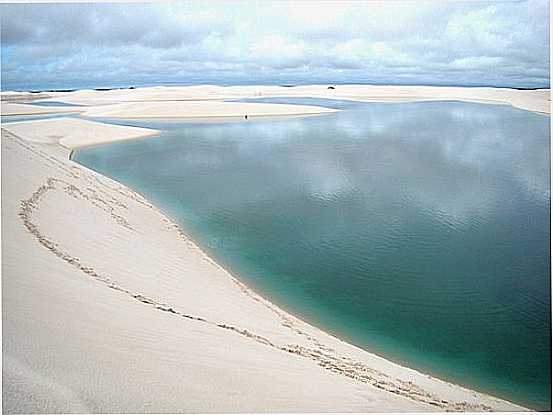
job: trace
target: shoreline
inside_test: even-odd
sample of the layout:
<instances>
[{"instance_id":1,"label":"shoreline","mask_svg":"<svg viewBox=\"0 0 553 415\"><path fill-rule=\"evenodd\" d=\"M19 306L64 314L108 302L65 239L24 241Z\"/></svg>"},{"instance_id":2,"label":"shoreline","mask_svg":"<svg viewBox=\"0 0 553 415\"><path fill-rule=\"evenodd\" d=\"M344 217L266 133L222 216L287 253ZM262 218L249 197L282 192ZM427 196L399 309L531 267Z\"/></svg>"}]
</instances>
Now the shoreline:
<instances>
[{"instance_id":1,"label":"shoreline","mask_svg":"<svg viewBox=\"0 0 553 415\"><path fill-rule=\"evenodd\" d=\"M185 234L188 239L192 241L207 258L215 263L227 273L249 292L253 295L284 313L322 331L327 335L333 338L337 341L345 343L364 352L372 354L402 368L417 372L420 375L427 376L463 389L470 392L475 392L493 397L497 397L495 395L490 395L485 391L467 384L463 384L440 376L430 372L408 366L408 363L397 360L392 357L384 355L374 350L367 349L356 343L352 340L344 339L338 334L327 328L323 327L303 316L298 312L292 312L280 304L269 295L249 281L238 272L234 271L230 265L221 263L221 260L217 260L212 252L195 238L191 234L188 230L166 211L155 203L152 203L161 213L172 221ZM504 398L498 397L497 399L505 400L509 404L519 406L520 404L512 402ZM132 188L131 190L148 200L143 194ZM524 411L533 411L534 409L520 406Z\"/></svg>"},{"instance_id":2,"label":"shoreline","mask_svg":"<svg viewBox=\"0 0 553 415\"><path fill-rule=\"evenodd\" d=\"M518 406L516 412L525 411L536 411L540 412L540 410L522 406L523 404L516 403L483 390L475 387L471 385L447 379L431 372L409 366L407 362L400 361L391 356L387 356L374 350L366 348L358 344L353 339L344 339L337 333L330 329L326 328L319 324L304 316L298 311L293 312L286 307L280 304L256 285L248 281L241 273L236 271L228 264L223 264L221 260L216 260L216 255L212 252L195 238L186 227L164 209L154 203L152 203L161 213L172 221L199 249L207 258L215 263L248 291L282 312L311 326L340 342L344 343L357 349L362 352L371 354L379 358L387 361L404 369L416 372L422 376L427 376L450 385L464 389L469 392L474 392L504 401L513 406ZM130 187L133 191L148 200L148 198L138 191ZM98 174L102 173L93 170Z\"/></svg>"},{"instance_id":3,"label":"shoreline","mask_svg":"<svg viewBox=\"0 0 553 415\"><path fill-rule=\"evenodd\" d=\"M521 404L510 401L504 398L493 395L484 390L462 382L453 380L448 378L423 369L410 366L408 362L399 360L393 357L363 346L357 343L352 339L348 339L342 338L340 334L319 324L311 319L305 317L298 311L292 312L289 308L284 306L247 279L243 274L233 269L231 265L217 259L215 253L194 237L190 231L182 221L175 217L167 210L162 207L154 200L152 200L135 188L129 186L133 191L145 199L150 201L158 210L180 228L185 235L199 248L204 255L219 266L240 284L255 295L259 297L274 307L279 309L283 312L312 326L332 337L337 341L343 342L356 348L363 352L372 354L402 368L416 372L422 376L429 376L440 381L462 388L468 391L472 391L499 399L504 400L510 404L517 406L526 411L535 411L529 406L525 407ZM198 117L188 117L203 123L207 119L212 119L214 123L219 122L215 119L224 117L213 116L204 118ZM310 114L306 115L284 116L274 117L283 120L295 117L306 117L323 115L327 114ZM475 103L494 105L509 105L504 103L500 103L493 101L477 102ZM92 146L88 145L72 150L71 155L75 152ZM155 139L155 137L138 137L138 139ZM77 161L73 160L70 155L70 159L76 163L82 165ZM243 118L238 120L238 122L244 122ZM98 174L102 174L101 172L94 170ZM396 102L383 102L392 104ZM82 166L90 169L91 168L83 165Z\"/></svg>"},{"instance_id":4,"label":"shoreline","mask_svg":"<svg viewBox=\"0 0 553 415\"><path fill-rule=\"evenodd\" d=\"M323 367L325 373L330 372L351 380L356 384L362 384L369 388L371 394L383 400L374 410L398 410L401 406L399 401L394 403L386 401L386 399L396 400L392 396L403 399L408 399L404 410L409 407L417 411L415 403L424 404L427 410L435 409L448 410L528 410L520 406L458 385L452 384L413 369L395 363L372 352L367 351L355 345L342 341L331 333L326 332L304 321L280 308L266 297L258 294L245 284L231 272L215 261L203 247L191 238L183 227L177 224L164 210L154 205L139 193L123 185L85 167L69 159L73 151L88 146L81 140L67 139L65 146L61 141L69 134L82 134L92 124L101 124L96 122L77 119L76 123L64 124L62 117L50 122L57 131L54 135L57 142L34 139L28 140L29 134L34 134L33 130L41 125L41 121L28 121L10 124L2 126L3 138L2 142L4 147L9 139L10 146L16 146L16 141L21 140L22 144L37 148L29 150L34 154L43 154L47 163L51 159L56 169L67 169L70 178L72 172L77 175L71 179L76 184L68 185L65 191L76 192L73 187L81 188L76 194L79 201L86 204L88 200L94 202L94 198L101 194L106 194L100 206L109 206L108 213L120 224L136 227L140 226L140 222L132 223L122 214L126 211L122 205L137 202L139 206L135 209L137 217L141 217L145 212L146 206L156 212L154 216L166 224L167 229L174 234L168 236L168 243L176 243L175 235L184 241L190 241L190 259L202 256L200 260L208 263L217 270L217 275L225 276L229 278L233 285L237 286L241 294L232 294L242 307L260 306L268 309L268 316L272 315L282 319L281 323L267 330L270 320L267 315L257 318L251 317L246 317L251 311L247 312L242 318L238 317L238 321L242 321L246 328L240 328L233 324L218 322L220 318L230 314L223 310L221 317L214 318L197 317L180 309L185 305L180 303L179 297L175 297L172 301L153 300L156 296L147 296L150 291L144 291L139 294L121 283L116 283L110 279L105 280L102 273L83 264L73 256L59 250L63 244L47 240L43 243L40 238L47 239L54 234L59 234L66 243L72 240L73 235L66 235L58 228L46 222L41 226L29 221L30 226L25 225L31 233L38 232L35 237L44 246L63 259L63 254L70 257L64 261L74 268L76 267L93 279L120 293L130 295L139 302L150 306L167 314L172 314L201 323L212 324L218 328L233 332L249 339L266 347L278 349L274 353L284 353L288 355L296 355L314 363L316 367ZM57 191L60 185L61 181L50 174L46 175L39 169L38 183L42 181L45 177L49 177L45 190L28 200L28 205L24 205L24 211L31 218L45 192ZM110 192L110 186L105 188L101 187L95 190L86 197L77 195L87 195L87 188L79 185L82 177L87 177L87 183L93 183L97 181L117 184L118 192L124 192L126 199L119 199L116 193ZM147 133L152 134L157 134L157 130L139 131L144 129L136 127L122 127L118 129L135 128L125 139L131 139L142 137ZM106 142L103 137L111 136L113 142L121 140L112 129L108 127L103 135L96 138L102 143ZM151 285L150 290L158 292L158 296L171 297L170 291ZM127 284L133 285L138 283L140 287L144 280L141 274L128 279ZM219 315L220 305L215 305L215 309L208 307L203 311L215 317ZM178 288L180 281L170 279L164 283L168 288L172 284ZM50 231L47 237L42 235L39 231L45 225ZM288 341L282 342L284 338L291 339L299 343L290 348ZM58 201L69 203L68 199L62 199L63 191L56 197ZM157 233L146 233L151 239L162 235ZM298 402L292 402L287 408L297 408ZM18 134L13 128L14 124L20 125ZM332 387L336 387L338 380L333 378ZM346 355L348 360L342 361L339 355ZM87 247L83 247L82 253L86 255ZM221 282L217 278L213 281L215 285ZM199 282L190 280L191 286ZM181 264L187 269L186 260ZM315 344L307 347L305 342L310 345L313 340ZM228 293L228 289L224 288L221 292ZM84 221L83 226L87 227L88 222ZM120 278L124 278L127 273L123 273ZM116 127L110 124L104 124L105 126ZM25 206L29 207L29 211L25 211ZM326 395L321 390L321 397ZM11 282L6 285L8 290ZM172 302L179 303L176 307ZM36 134L43 135L38 130ZM66 162L61 161L65 156ZM129 233L129 240L133 240ZM191 275L191 279L198 278ZM181 296L186 295L183 290ZM285 378L289 378L288 371ZM3 147L3 153L7 152ZM199 252L199 256L193 252ZM275 379L281 379L276 375ZM4 174L10 172L5 170ZM228 303L233 304L234 300ZM76 124L80 124L77 129ZM109 225L107 229L114 225ZM94 214L90 217L95 218ZM285 382L284 378L280 381ZM47 219L48 215L43 217Z\"/></svg>"},{"instance_id":5,"label":"shoreline","mask_svg":"<svg viewBox=\"0 0 553 415\"><path fill-rule=\"evenodd\" d=\"M10 91L2 92L2 115L8 115L15 111L28 111L27 114L66 112L86 113L109 117L106 112L119 112L121 118L146 117L148 113L164 118L189 116L212 115L217 113L221 116L222 107L237 109L239 116L247 112L248 105L229 102L236 99L286 97L303 97L337 99L365 102L400 102L454 100L458 101L506 104L525 110L545 114L551 114L550 89L525 89L477 87L387 86L363 85L337 85L333 90L324 85L307 85L290 87L268 86L235 86L223 87L208 85L182 87L150 87L130 89L116 89L104 91L92 90L79 90L68 92L52 92L47 96L36 99L33 93L14 93ZM22 101L63 102L81 107L44 107L21 103ZM315 109L306 107L302 112L292 106L287 107L295 114L304 114ZM270 114L275 109L267 107ZM283 104L266 104L277 106Z\"/></svg>"}]
</instances>

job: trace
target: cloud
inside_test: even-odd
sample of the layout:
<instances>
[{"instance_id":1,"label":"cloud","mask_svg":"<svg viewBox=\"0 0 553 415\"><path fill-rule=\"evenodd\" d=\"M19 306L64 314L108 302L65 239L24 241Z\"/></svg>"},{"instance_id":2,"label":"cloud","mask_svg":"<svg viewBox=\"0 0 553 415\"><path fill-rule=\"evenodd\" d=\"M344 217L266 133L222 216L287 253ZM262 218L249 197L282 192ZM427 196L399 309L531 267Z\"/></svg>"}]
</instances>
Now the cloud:
<instances>
[{"instance_id":1,"label":"cloud","mask_svg":"<svg viewBox=\"0 0 553 415\"><path fill-rule=\"evenodd\" d=\"M498 64L502 63L502 58L496 57L480 56L474 57L469 57L457 59L451 62L451 67L465 70L483 68L491 67Z\"/></svg>"},{"instance_id":2,"label":"cloud","mask_svg":"<svg viewBox=\"0 0 553 415\"><path fill-rule=\"evenodd\" d=\"M2 89L56 86L74 86L125 83L140 84L172 82L204 82L221 83L270 82L274 83L351 82L453 84L541 87L549 85L549 3L545 0L506 2L417 2L407 1L367 2L355 1L243 2L120 4L1 4Z\"/></svg>"}]
</instances>

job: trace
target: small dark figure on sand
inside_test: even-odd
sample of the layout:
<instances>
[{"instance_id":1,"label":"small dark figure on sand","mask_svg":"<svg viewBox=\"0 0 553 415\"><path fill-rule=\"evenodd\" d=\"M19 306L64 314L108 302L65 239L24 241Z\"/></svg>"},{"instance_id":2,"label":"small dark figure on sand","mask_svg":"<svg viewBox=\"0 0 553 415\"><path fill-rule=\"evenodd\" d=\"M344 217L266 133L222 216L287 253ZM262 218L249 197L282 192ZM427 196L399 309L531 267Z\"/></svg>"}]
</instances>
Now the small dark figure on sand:
<instances>
[{"instance_id":1,"label":"small dark figure on sand","mask_svg":"<svg viewBox=\"0 0 553 415\"><path fill-rule=\"evenodd\" d=\"M246 121L248 118L248 116L246 114L245 117Z\"/></svg>"}]
</instances>

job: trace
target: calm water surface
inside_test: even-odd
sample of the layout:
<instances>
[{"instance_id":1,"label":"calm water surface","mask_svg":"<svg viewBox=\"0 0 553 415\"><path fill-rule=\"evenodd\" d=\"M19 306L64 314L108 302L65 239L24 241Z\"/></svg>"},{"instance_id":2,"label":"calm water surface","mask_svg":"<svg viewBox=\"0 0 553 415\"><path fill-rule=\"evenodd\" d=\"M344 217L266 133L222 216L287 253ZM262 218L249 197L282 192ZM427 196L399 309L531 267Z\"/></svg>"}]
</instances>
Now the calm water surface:
<instances>
[{"instance_id":1,"label":"calm water surface","mask_svg":"<svg viewBox=\"0 0 553 415\"><path fill-rule=\"evenodd\" d=\"M299 119L213 124L123 122L163 129L162 136L84 149L74 154L77 161L137 189L167 211L224 265L288 310L356 344L401 363L539 409L551 408L550 255L550 118L507 106L451 102L367 104L309 99L274 99L270 102L312 103L345 109L337 114Z\"/></svg>"},{"instance_id":2,"label":"calm water surface","mask_svg":"<svg viewBox=\"0 0 553 415\"><path fill-rule=\"evenodd\" d=\"M67 103L59 101L34 101L30 102L31 105L49 107L82 107L82 105Z\"/></svg>"}]
</instances>

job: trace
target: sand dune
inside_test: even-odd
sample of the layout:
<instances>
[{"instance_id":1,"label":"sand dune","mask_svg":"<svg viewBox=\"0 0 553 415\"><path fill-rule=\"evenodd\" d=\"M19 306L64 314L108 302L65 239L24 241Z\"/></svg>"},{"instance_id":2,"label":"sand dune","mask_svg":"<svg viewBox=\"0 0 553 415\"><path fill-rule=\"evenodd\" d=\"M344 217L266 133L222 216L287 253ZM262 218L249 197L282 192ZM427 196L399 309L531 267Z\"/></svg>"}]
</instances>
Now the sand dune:
<instances>
[{"instance_id":1,"label":"sand dune","mask_svg":"<svg viewBox=\"0 0 553 415\"><path fill-rule=\"evenodd\" d=\"M1 100L3 103L8 102L18 102L23 103L35 100L51 98L51 96L47 93L37 93L14 91L2 91L1 96Z\"/></svg>"},{"instance_id":2,"label":"sand dune","mask_svg":"<svg viewBox=\"0 0 553 415\"><path fill-rule=\"evenodd\" d=\"M51 107L32 105L33 104L26 104L7 102L1 102L1 115L4 116L29 115L41 115L45 114L68 113L76 113L84 111L78 107L70 106L65 107L61 106Z\"/></svg>"},{"instance_id":3,"label":"sand dune","mask_svg":"<svg viewBox=\"0 0 553 415\"><path fill-rule=\"evenodd\" d=\"M38 143L53 144L58 144L68 149L72 149L85 146L106 143L112 141L119 141L157 134L158 130L126 126L110 125L73 118L54 118L52 119L38 120L30 122L15 122L5 125L6 129L16 135L25 137L26 140Z\"/></svg>"},{"instance_id":4,"label":"sand dune","mask_svg":"<svg viewBox=\"0 0 553 415\"><path fill-rule=\"evenodd\" d=\"M338 110L314 106L298 105L271 104L204 101L145 101L99 106L95 106L84 112L82 116L91 117L124 118L166 118L233 117L272 116L303 115L320 114L335 112Z\"/></svg>"},{"instance_id":5,"label":"sand dune","mask_svg":"<svg viewBox=\"0 0 553 415\"><path fill-rule=\"evenodd\" d=\"M128 102L223 100L228 99L284 96L332 98L365 101L400 102L434 100L459 100L477 102L486 102L511 105L526 110L550 114L550 89L532 90L520 90L507 88L473 87L389 86L357 85L336 85L334 89L328 89L328 85L316 85L289 87L269 86L240 86L224 87L205 85L203 86L177 87L155 87L106 91L84 90L67 93L49 93L51 101L61 101L69 103L92 106Z\"/></svg>"},{"instance_id":6,"label":"sand dune","mask_svg":"<svg viewBox=\"0 0 553 415\"><path fill-rule=\"evenodd\" d=\"M305 97L326 98L370 102L401 102L453 100L511 105L526 110L543 113L551 114L550 90L520 90L504 88L430 87L396 86L341 85L329 90L327 86L317 85L313 86L284 87L272 86L241 86L229 87L207 86L177 87L158 87L102 91L92 90L82 90L71 92L51 92L48 98L39 101L59 101L86 107L45 107L29 104L23 104L4 101L21 95L6 93L2 93L2 115L34 115L71 112L90 117L129 118L186 118L263 116L314 115L335 111L331 109L304 105L258 104L231 102L223 102L230 99L273 97ZM35 94L22 94L30 97Z\"/></svg>"},{"instance_id":7,"label":"sand dune","mask_svg":"<svg viewBox=\"0 0 553 415\"><path fill-rule=\"evenodd\" d=\"M395 364L346 343L290 315L249 289L207 256L176 224L140 195L122 185L68 160L70 148L115 139L151 134L152 130L107 125L83 120L55 119L7 124L2 127L3 321L3 408L5 412L239 412L367 411L524 410L519 406L445 382Z\"/></svg>"}]
</instances>

